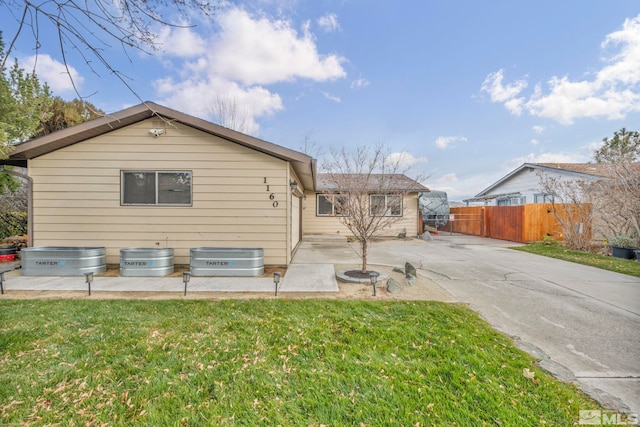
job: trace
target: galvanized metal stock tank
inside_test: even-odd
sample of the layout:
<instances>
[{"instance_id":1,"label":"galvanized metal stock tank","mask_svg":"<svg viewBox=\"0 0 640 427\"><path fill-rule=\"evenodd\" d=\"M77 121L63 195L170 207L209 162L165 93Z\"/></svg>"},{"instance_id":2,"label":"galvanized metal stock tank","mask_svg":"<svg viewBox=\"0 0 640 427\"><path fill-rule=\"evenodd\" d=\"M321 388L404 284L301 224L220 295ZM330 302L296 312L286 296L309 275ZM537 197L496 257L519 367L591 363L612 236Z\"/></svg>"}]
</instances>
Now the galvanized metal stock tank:
<instances>
[{"instance_id":1,"label":"galvanized metal stock tank","mask_svg":"<svg viewBox=\"0 0 640 427\"><path fill-rule=\"evenodd\" d=\"M174 250L171 248L128 248L120 250L120 276L131 276L140 277L144 276L151 277L159 277L168 275L174 272Z\"/></svg>"},{"instance_id":2,"label":"galvanized metal stock tank","mask_svg":"<svg viewBox=\"0 0 640 427\"><path fill-rule=\"evenodd\" d=\"M43 246L41 247L34 247L24 248L20 251L21 257L22 274L26 276L81 276L90 272L96 274L102 273L106 271L106 247L65 247Z\"/></svg>"},{"instance_id":3,"label":"galvanized metal stock tank","mask_svg":"<svg viewBox=\"0 0 640 427\"><path fill-rule=\"evenodd\" d=\"M191 274L194 276L261 276L264 272L264 252L262 248L229 248L201 247L199 248L192 248L190 252L190 262Z\"/></svg>"}]
</instances>

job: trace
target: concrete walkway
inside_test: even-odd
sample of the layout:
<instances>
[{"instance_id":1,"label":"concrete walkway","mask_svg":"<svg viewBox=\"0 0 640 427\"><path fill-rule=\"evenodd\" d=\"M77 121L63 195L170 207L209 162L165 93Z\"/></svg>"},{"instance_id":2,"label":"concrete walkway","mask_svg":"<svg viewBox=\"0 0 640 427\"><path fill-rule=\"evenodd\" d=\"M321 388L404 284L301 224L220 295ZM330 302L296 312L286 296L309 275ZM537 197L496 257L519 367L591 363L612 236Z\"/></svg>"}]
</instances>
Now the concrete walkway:
<instances>
[{"instance_id":1,"label":"concrete walkway","mask_svg":"<svg viewBox=\"0 0 640 427\"><path fill-rule=\"evenodd\" d=\"M335 277L333 265L329 264L315 264L311 265L299 264L288 268L278 288L278 293L331 293L339 290ZM184 292L184 284L181 277L115 277L96 275L91 286L92 292L176 292L181 296ZM187 286L187 292L234 292L275 293L275 286L273 277L192 277ZM84 276L57 277L53 276L23 276L19 269L5 273L4 292L19 291L89 291Z\"/></svg>"}]
</instances>

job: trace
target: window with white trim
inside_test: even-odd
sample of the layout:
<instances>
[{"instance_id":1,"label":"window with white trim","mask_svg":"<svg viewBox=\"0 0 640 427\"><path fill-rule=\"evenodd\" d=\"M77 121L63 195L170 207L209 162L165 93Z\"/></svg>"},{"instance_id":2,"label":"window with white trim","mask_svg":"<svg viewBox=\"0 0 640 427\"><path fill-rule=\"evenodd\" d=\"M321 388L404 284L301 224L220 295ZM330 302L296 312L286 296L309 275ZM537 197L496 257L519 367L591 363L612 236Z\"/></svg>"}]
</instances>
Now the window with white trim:
<instances>
[{"instance_id":1,"label":"window with white trim","mask_svg":"<svg viewBox=\"0 0 640 427\"><path fill-rule=\"evenodd\" d=\"M346 209L348 200L346 195L334 194L317 194L316 213L317 216L345 216L347 215L341 211Z\"/></svg>"},{"instance_id":2,"label":"window with white trim","mask_svg":"<svg viewBox=\"0 0 640 427\"><path fill-rule=\"evenodd\" d=\"M143 171L137 170L135 171L121 171L121 205L146 206L192 206L192 171Z\"/></svg>"},{"instance_id":3,"label":"window with white trim","mask_svg":"<svg viewBox=\"0 0 640 427\"><path fill-rule=\"evenodd\" d=\"M372 194L370 197L370 216L402 216L402 195L396 195Z\"/></svg>"},{"instance_id":4,"label":"window with white trim","mask_svg":"<svg viewBox=\"0 0 640 427\"><path fill-rule=\"evenodd\" d=\"M526 197L524 196L519 196L515 197L504 197L496 199L496 205L499 206L513 206L524 205L526 202Z\"/></svg>"},{"instance_id":5,"label":"window with white trim","mask_svg":"<svg viewBox=\"0 0 640 427\"><path fill-rule=\"evenodd\" d=\"M537 193L539 194L534 194L534 203L538 204L551 203L553 202L553 196L552 194L544 193Z\"/></svg>"}]
</instances>

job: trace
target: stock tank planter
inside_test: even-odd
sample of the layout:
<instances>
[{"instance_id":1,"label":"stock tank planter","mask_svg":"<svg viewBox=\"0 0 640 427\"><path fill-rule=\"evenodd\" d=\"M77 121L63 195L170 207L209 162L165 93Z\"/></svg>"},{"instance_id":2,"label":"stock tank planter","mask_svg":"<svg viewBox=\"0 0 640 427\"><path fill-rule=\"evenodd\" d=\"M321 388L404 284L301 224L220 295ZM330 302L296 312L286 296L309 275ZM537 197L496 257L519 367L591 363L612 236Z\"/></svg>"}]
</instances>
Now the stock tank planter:
<instances>
[{"instance_id":1,"label":"stock tank planter","mask_svg":"<svg viewBox=\"0 0 640 427\"><path fill-rule=\"evenodd\" d=\"M42 247L31 247L21 249L21 262L22 274L26 276L81 276L85 273L91 273L98 274L106 271L106 247L64 247L44 246Z\"/></svg>"},{"instance_id":2,"label":"stock tank planter","mask_svg":"<svg viewBox=\"0 0 640 427\"><path fill-rule=\"evenodd\" d=\"M609 239L609 243L612 252L612 256L615 257L625 259L633 259L637 244L637 238L627 235L616 235Z\"/></svg>"},{"instance_id":3,"label":"stock tank planter","mask_svg":"<svg viewBox=\"0 0 640 427\"><path fill-rule=\"evenodd\" d=\"M128 248L120 250L120 275L132 277L159 277L168 275L174 272L174 250L170 248L159 249L157 248Z\"/></svg>"},{"instance_id":4,"label":"stock tank planter","mask_svg":"<svg viewBox=\"0 0 640 427\"><path fill-rule=\"evenodd\" d=\"M635 250L631 248L613 246L611 247L612 251L612 256L617 258L628 259L633 259Z\"/></svg>"},{"instance_id":5,"label":"stock tank planter","mask_svg":"<svg viewBox=\"0 0 640 427\"><path fill-rule=\"evenodd\" d=\"M201 247L199 248L192 248L190 252L190 262L191 274L194 276L261 276L264 272L264 256L262 248L227 248Z\"/></svg>"}]
</instances>

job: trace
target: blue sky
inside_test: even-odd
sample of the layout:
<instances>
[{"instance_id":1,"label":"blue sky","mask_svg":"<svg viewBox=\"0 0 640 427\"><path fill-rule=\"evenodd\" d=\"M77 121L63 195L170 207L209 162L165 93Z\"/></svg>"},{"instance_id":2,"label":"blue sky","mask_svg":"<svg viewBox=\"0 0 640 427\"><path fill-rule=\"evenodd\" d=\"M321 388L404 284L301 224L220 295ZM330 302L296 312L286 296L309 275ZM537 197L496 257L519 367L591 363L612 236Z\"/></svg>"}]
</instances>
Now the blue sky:
<instances>
[{"instance_id":1,"label":"blue sky","mask_svg":"<svg viewBox=\"0 0 640 427\"><path fill-rule=\"evenodd\" d=\"M192 16L193 28L158 29L160 50L150 55L113 48L103 52L126 77L140 98L208 119L216 97L228 97L249 108L257 137L300 151L306 137L320 150L319 161L332 150L384 142L393 153L402 153L410 174L428 174L427 187L448 192L451 201L471 197L524 162L588 162L591 149L619 128L640 129L640 4L637 0L489 1L471 1L258 0L225 3L210 17ZM98 76L73 52L67 57L81 94L109 113L140 102L137 97L94 62ZM55 38L43 37L36 68L39 78L48 82L54 93L70 100L76 96L61 65L62 60ZM21 36L12 54L25 68L33 64L32 37ZM6 43L16 27L9 13L0 13L0 23Z\"/></svg>"}]
</instances>

